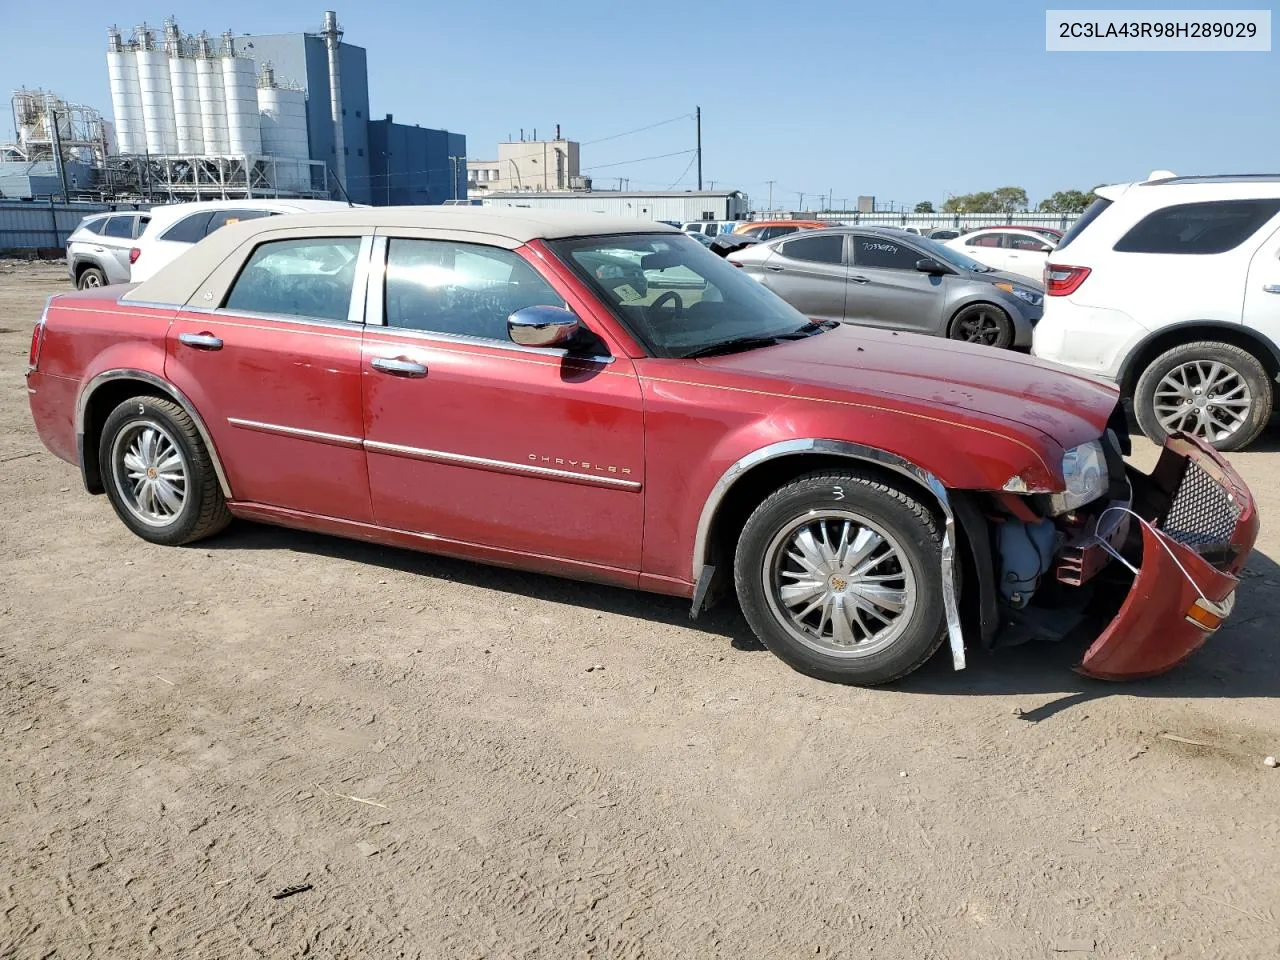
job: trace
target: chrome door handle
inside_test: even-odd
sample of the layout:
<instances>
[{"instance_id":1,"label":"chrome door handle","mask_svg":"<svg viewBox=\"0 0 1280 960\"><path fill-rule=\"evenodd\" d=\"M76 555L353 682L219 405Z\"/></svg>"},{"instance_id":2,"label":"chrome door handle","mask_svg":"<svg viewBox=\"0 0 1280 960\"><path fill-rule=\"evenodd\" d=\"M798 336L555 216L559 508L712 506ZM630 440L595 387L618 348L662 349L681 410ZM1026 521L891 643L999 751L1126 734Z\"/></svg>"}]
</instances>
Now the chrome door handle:
<instances>
[{"instance_id":1,"label":"chrome door handle","mask_svg":"<svg viewBox=\"0 0 1280 960\"><path fill-rule=\"evenodd\" d=\"M1264 292L1275 294L1280 294L1280 284L1265 284L1262 288Z\"/></svg>"},{"instance_id":2,"label":"chrome door handle","mask_svg":"<svg viewBox=\"0 0 1280 960\"><path fill-rule=\"evenodd\" d=\"M783 272L784 268L778 265L770 265L766 264L764 269L774 272Z\"/></svg>"},{"instance_id":3,"label":"chrome door handle","mask_svg":"<svg viewBox=\"0 0 1280 960\"><path fill-rule=\"evenodd\" d=\"M412 378L418 378L427 376L428 367L424 364L402 358L384 357L375 357L371 362L372 369L398 376Z\"/></svg>"},{"instance_id":4,"label":"chrome door handle","mask_svg":"<svg viewBox=\"0 0 1280 960\"><path fill-rule=\"evenodd\" d=\"M197 349L213 351L223 348L223 341L219 338L207 333L181 333L178 338L181 343Z\"/></svg>"},{"instance_id":5,"label":"chrome door handle","mask_svg":"<svg viewBox=\"0 0 1280 960\"><path fill-rule=\"evenodd\" d=\"M849 276L849 281L854 283L863 284L870 282L868 277L861 276Z\"/></svg>"}]
</instances>

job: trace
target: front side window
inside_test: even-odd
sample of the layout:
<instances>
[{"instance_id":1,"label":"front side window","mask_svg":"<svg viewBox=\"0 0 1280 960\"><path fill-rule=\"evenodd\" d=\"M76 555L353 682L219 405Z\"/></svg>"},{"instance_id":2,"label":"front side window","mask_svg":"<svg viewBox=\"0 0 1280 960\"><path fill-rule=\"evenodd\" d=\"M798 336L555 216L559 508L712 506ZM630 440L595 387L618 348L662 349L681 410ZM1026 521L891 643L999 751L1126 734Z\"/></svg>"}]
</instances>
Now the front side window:
<instances>
[{"instance_id":1,"label":"front side window","mask_svg":"<svg viewBox=\"0 0 1280 960\"><path fill-rule=\"evenodd\" d=\"M1035 252L1047 252L1052 248L1038 237L1016 234L1009 234L1006 239L1006 245L1011 249Z\"/></svg>"},{"instance_id":2,"label":"front side window","mask_svg":"<svg viewBox=\"0 0 1280 960\"><path fill-rule=\"evenodd\" d=\"M1133 227L1112 248L1118 252L1202 255L1223 253L1240 245L1280 211L1280 199L1252 199L1181 204L1161 209L1146 216Z\"/></svg>"},{"instance_id":3,"label":"front side window","mask_svg":"<svg viewBox=\"0 0 1280 960\"><path fill-rule=\"evenodd\" d=\"M337 238L307 238L264 242L256 248L234 283L223 305L228 310L340 321L347 321L361 240L356 237Z\"/></svg>"},{"instance_id":4,"label":"front side window","mask_svg":"<svg viewBox=\"0 0 1280 960\"><path fill-rule=\"evenodd\" d=\"M712 346L741 338L778 338L811 326L805 317L758 282L688 236L672 233L650 233L553 241L549 244L559 257L586 282L600 300L654 357L684 357Z\"/></svg>"},{"instance_id":5,"label":"front side window","mask_svg":"<svg viewBox=\"0 0 1280 960\"><path fill-rule=\"evenodd\" d=\"M813 236L802 236L784 242L779 249L782 255L794 260L841 265L843 258L844 236L840 234L825 234Z\"/></svg>"},{"instance_id":6,"label":"front side window","mask_svg":"<svg viewBox=\"0 0 1280 960\"><path fill-rule=\"evenodd\" d=\"M508 342L507 319L513 313L528 306L566 306L565 302L529 263L511 251L491 246L450 241L391 238L388 247L385 286L385 321L388 327L456 335Z\"/></svg>"},{"instance_id":7,"label":"front side window","mask_svg":"<svg viewBox=\"0 0 1280 960\"><path fill-rule=\"evenodd\" d=\"M108 219L102 231L102 236L125 239L133 239L133 217L125 216L119 216Z\"/></svg>"},{"instance_id":8,"label":"front side window","mask_svg":"<svg viewBox=\"0 0 1280 960\"><path fill-rule=\"evenodd\" d=\"M880 236L860 235L855 237L853 261L858 267L915 270L915 265L921 258L921 254L914 248Z\"/></svg>"},{"instance_id":9,"label":"front side window","mask_svg":"<svg viewBox=\"0 0 1280 960\"><path fill-rule=\"evenodd\" d=\"M172 226L160 238L166 241L184 243L196 243L205 236L207 227L212 214L210 210L190 215L180 220Z\"/></svg>"}]
</instances>

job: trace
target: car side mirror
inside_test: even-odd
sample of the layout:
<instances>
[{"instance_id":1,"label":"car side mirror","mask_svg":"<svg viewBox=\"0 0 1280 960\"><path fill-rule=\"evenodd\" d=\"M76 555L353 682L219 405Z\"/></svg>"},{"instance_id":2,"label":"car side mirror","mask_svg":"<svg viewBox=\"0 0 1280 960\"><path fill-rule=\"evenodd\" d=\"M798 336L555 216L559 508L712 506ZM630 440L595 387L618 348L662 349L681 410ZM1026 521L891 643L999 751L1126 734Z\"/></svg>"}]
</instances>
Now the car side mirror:
<instances>
[{"instance_id":1,"label":"car side mirror","mask_svg":"<svg viewBox=\"0 0 1280 960\"><path fill-rule=\"evenodd\" d=\"M944 275L951 272L946 266L931 258L922 258L916 262L915 267L917 271L933 275Z\"/></svg>"},{"instance_id":2,"label":"car side mirror","mask_svg":"<svg viewBox=\"0 0 1280 960\"><path fill-rule=\"evenodd\" d=\"M509 315L507 325L509 338L516 344L539 348L568 348L579 334L584 329L578 317L570 310L560 307L542 305L522 308Z\"/></svg>"}]
</instances>

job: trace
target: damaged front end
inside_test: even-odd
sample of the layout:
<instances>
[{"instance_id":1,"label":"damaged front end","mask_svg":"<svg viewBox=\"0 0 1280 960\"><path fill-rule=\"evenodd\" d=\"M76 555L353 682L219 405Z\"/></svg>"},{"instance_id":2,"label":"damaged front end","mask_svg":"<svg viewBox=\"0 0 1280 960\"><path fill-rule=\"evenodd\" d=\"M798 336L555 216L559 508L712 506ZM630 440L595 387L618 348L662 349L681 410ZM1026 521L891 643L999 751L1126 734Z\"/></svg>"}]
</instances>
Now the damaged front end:
<instances>
[{"instance_id":1,"label":"damaged front end","mask_svg":"<svg viewBox=\"0 0 1280 960\"><path fill-rule=\"evenodd\" d=\"M1195 438L1179 435L1167 439L1155 469L1148 475L1124 463L1128 436L1112 428L1100 443L1106 462L1105 492L1083 505L1064 509L1060 495L998 493L978 497L970 513L981 512L989 536L975 548L974 515L963 524L979 571L988 562L995 578L982 577L981 598L975 605L987 646L1009 646L1037 638L1059 640L1095 637L1076 669L1083 674L1106 681L1136 679L1159 674L1181 663L1204 643L1233 610L1238 576L1256 539L1259 522L1250 491L1222 455Z\"/></svg>"}]
</instances>

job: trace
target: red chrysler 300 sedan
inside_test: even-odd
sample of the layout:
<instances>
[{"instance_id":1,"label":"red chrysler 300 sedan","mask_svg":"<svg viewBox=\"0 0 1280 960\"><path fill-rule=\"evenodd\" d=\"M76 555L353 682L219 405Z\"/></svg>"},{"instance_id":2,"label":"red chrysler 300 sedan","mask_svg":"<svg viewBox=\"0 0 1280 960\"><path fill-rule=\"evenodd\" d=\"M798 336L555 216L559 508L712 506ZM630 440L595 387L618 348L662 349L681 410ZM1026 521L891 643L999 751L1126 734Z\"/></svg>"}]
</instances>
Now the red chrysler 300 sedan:
<instances>
[{"instance_id":1,"label":"red chrysler 300 sedan","mask_svg":"<svg viewBox=\"0 0 1280 960\"><path fill-rule=\"evenodd\" d=\"M1078 669L1111 680L1160 673L1195 651L1227 616L1259 523L1249 491L1223 458L1191 438L1173 437L1150 476L1124 464L1128 436L1114 389L1021 356L909 334L812 322L680 231L640 221L470 208L382 208L253 220L219 230L144 283L54 296L33 333L27 382L32 415L45 445L80 468L87 490L106 494L125 526L152 543L178 545L214 534L238 517L691 598L694 615L732 588L756 635L791 667L826 680L873 685L907 675L947 640L955 667L963 667L967 649L1041 635L1094 637Z\"/></svg>"}]
</instances>

